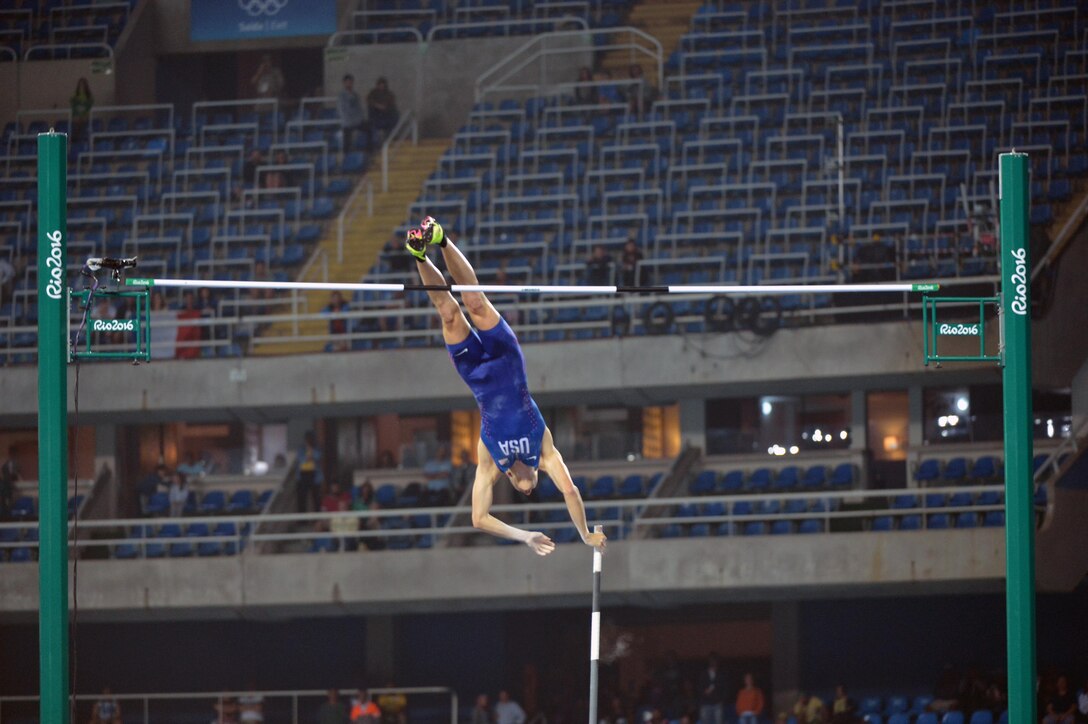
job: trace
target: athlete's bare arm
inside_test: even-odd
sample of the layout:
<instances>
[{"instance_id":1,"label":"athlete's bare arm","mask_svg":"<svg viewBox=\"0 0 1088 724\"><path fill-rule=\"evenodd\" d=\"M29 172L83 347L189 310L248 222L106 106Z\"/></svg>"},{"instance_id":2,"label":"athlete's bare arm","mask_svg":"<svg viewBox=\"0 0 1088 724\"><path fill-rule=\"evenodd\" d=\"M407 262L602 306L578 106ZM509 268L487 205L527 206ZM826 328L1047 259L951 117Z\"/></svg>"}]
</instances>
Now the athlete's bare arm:
<instances>
[{"instance_id":1,"label":"athlete's bare arm","mask_svg":"<svg viewBox=\"0 0 1088 724\"><path fill-rule=\"evenodd\" d=\"M502 475L486 447L481 440L478 444L478 464L472 490L472 520L473 526L492 535L524 543L540 556L546 555L554 550L555 544L543 533L524 530L507 524L494 517L490 512L493 499L494 484Z\"/></svg>"},{"instance_id":2,"label":"athlete's bare arm","mask_svg":"<svg viewBox=\"0 0 1088 724\"><path fill-rule=\"evenodd\" d=\"M574 485L569 471L561 454L555 446L550 429L545 428L542 445L540 469L547 473L562 494L571 518L583 541L588 545L604 549L607 539L603 533L590 533L587 524L584 505L578 488Z\"/></svg>"}]
</instances>

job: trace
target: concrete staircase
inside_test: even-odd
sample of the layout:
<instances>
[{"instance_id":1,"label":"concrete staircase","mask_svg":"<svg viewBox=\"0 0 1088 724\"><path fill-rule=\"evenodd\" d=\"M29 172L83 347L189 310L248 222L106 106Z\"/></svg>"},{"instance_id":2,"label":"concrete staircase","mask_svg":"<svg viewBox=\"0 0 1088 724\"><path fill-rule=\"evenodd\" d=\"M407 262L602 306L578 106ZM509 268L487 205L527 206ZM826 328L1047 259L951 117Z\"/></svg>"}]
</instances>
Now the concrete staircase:
<instances>
[{"instance_id":1,"label":"concrete staircase","mask_svg":"<svg viewBox=\"0 0 1088 724\"><path fill-rule=\"evenodd\" d=\"M368 179L375 184L373 217L367 215L367 196L365 192L357 194L346 216L355 220L345 231L343 261L337 261L337 223L331 222L317 248L327 255L328 282L358 283L375 262L382 248L389 239L392 230L408 221L419 221L407 218L407 207L417 199L424 181L436 167L438 159L450 144L450 139L421 139L417 145L403 144L392 154L389 171L389 191L381 192L381 168L377 164L360 183L366 183ZM254 353L261 355L316 353L324 350L325 340L307 341L302 340L273 344L255 345ZM327 305L330 292L300 292L306 303L298 308L301 313L316 313ZM328 332L328 324L324 319L299 321L297 337L321 337ZM261 338L293 336L293 323L283 322L273 325L262 333ZM297 281L324 281L325 265L319 262L312 265Z\"/></svg>"},{"instance_id":2,"label":"concrete staircase","mask_svg":"<svg viewBox=\"0 0 1088 724\"><path fill-rule=\"evenodd\" d=\"M655 37L662 44L663 62L667 61L672 52L678 48L681 37L689 30L691 19L702 4L702 0L641 0L630 13L627 24L637 28ZM633 63L641 64L645 77L656 78L656 68L649 58L641 54L632 57L631 51L626 49L616 49L606 53L601 63L601 67L610 70L614 78L627 78L627 67Z\"/></svg>"}]
</instances>

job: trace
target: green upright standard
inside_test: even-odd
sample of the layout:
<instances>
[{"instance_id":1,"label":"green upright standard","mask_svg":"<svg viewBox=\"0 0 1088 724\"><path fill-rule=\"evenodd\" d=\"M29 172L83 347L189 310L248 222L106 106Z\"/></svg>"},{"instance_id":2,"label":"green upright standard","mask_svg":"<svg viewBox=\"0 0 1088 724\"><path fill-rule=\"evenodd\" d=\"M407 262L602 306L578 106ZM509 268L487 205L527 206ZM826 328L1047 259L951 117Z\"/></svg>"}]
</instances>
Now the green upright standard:
<instances>
[{"instance_id":1,"label":"green upright standard","mask_svg":"<svg viewBox=\"0 0 1088 724\"><path fill-rule=\"evenodd\" d=\"M1032 389L1030 320L1029 193L1029 159L1027 154L1013 152L999 155L1001 265L1001 316L1003 327L1004 359L1003 379L1006 510L1006 585L1009 722L1035 722L1035 609L1032 405Z\"/></svg>"},{"instance_id":2,"label":"green upright standard","mask_svg":"<svg viewBox=\"0 0 1088 724\"><path fill-rule=\"evenodd\" d=\"M66 170L67 136L49 131L38 136L38 418L40 535L39 562L40 721L52 724L68 724L68 642L67 467L68 456L67 425L67 326L69 313L66 247Z\"/></svg>"}]
</instances>

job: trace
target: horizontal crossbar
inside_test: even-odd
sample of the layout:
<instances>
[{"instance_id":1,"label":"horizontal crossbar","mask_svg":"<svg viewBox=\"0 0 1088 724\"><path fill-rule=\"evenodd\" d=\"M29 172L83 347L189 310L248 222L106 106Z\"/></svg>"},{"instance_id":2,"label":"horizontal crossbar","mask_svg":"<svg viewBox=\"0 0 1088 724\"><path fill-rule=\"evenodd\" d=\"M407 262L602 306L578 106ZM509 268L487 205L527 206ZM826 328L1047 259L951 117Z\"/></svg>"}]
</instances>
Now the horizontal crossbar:
<instances>
[{"instance_id":1,"label":"horizontal crossbar","mask_svg":"<svg viewBox=\"0 0 1088 724\"><path fill-rule=\"evenodd\" d=\"M467 285L461 284L439 285L387 283L289 282L131 278L125 281L127 287L141 287L301 290L307 291L425 291L476 292L495 294L561 294L604 295L625 293L755 295L816 294L836 293L929 292L936 291L941 287L935 283L841 284L787 285L662 285L658 286L572 285L491 285L485 284Z\"/></svg>"}]
</instances>

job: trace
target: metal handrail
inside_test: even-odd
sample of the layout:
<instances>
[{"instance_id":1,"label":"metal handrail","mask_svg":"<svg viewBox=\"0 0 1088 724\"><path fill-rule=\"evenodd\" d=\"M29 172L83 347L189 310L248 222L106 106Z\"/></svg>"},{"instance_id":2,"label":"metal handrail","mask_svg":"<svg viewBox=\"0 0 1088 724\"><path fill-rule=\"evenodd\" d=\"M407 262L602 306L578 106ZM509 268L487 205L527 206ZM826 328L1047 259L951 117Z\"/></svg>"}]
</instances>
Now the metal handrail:
<instances>
[{"instance_id":1,"label":"metal handrail","mask_svg":"<svg viewBox=\"0 0 1088 724\"><path fill-rule=\"evenodd\" d=\"M264 691L239 691L111 694L107 696L100 694L79 694L72 696L76 701L89 702L108 698L119 701L142 702L143 724L151 724L149 705L151 701L180 701L209 700L221 705L226 698L239 698L245 696L261 696L266 704L268 699L287 698L291 699L292 724L299 724L299 698L325 697L327 690L268 690ZM450 687L375 687L366 689L371 696L392 693L411 695L433 695L448 694L450 698L450 724L458 724L459 701L457 691ZM4 703L31 703L39 701L39 695L22 695L18 696L0 696L0 721L3 714ZM357 693L357 689L337 689L339 695L350 696ZM126 720L132 715L128 713Z\"/></svg>"},{"instance_id":2,"label":"metal handrail","mask_svg":"<svg viewBox=\"0 0 1088 724\"><path fill-rule=\"evenodd\" d=\"M522 70L539 57L548 53L549 49L541 47L544 43L565 38L582 37L589 35L592 42L594 36L617 36L623 34L630 35L645 41L657 51L653 53L640 45L632 43L626 46L650 56L657 62L657 86L663 88L663 49L659 39L637 28L627 26L618 28L597 28L592 30L564 31L557 31L543 35L537 35L478 76L475 82L475 100L480 101L489 92L498 88L500 84ZM586 52L586 48L560 48L550 51L554 53ZM501 73L505 73L496 80L491 79ZM621 45L610 47L617 48L626 47ZM594 47L591 41L589 49ZM511 64L515 67L507 69Z\"/></svg>"},{"instance_id":3,"label":"metal handrail","mask_svg":"<svg viewBox=\"0 0 1088 724\"><path fill-rule=\"evenodd\" d=\"M417 28L408 25L399 27L375 29L346 30L338 31L332 34L326 44L327 48L350 45L361 45L365 43L339 42L346 38L359 37L372 37L376 39L383 35L412 35L414 42L422 43L424 38Z\"/></svg>"},{"instance_id":4,"label":"metal handrail","mask_svg":"<svg viewBox=\"0 0 1088 724\"><path fill-rule=\"evenodd\" d=\"M106 51L102 57L106 57L112 62L114 57L113 50L110 45L101 43L50 43L46 44L34 45L26 50L23 57L24 61L32 60L32 56L36 51L49 50L53 51L63 49L67 51L67 58L71 60L71 51L76 50L94 49Z\"/></svg>"},{"instance_id":5,"label":"metal handrail","mask_svg":"<svg viewBox=\"0 0 1088 724\"><path fill-rule=\"evenodd\" d=\"M374 203L373 182L369 174L356 185L346 200L337 218L337 262L342 263L344 256L344 242L346 225L358 216L353 211L357 197L362 193L366 193L367 209L367 216L372 218L374 210Z\"/></svg>"},{"instance_id":6,"label":"metal handrail","mask_svg":"<svg viewBox=\"0 0 1088 724\"><path fill-rule=\"evenodd\" d=\"M922 515L925 528L927 514L1002 511L1005 503L928 506L927 496L1005 492L1002 484L869 490L816 490L800 492L771 492L693 496L586 499L583 504L595 523L603 523L620 540L628 537L621 526L653 528L675 524L769 521L823 519L828 534L830 521L844 519L870 520L882 516ZM211 532L218 524L233 524L234 535L180 536L149 536L128 538L89 537L71 541L70 546L78 548L127 544L139 547L142 558L147 544L160 545L234 542L240 552L249 556L255 549L246 543L308 541L318 538L400 538L424 535L451 535L475 532L472 526L450 526L438 519L470 513L472 507L462 505L325 512L80 520L81 530L155 527L166 523L181 527L203 523ZM533 528L553 528L564 523L530 520L532 514L568 510L565 502L493 505L492 513L509 516ZM256 533L258 523L290 523L289 529L297 531L300 524L327 524L324 528L285 533ZM667 511L677 507L721 503L725 509L721 514L675 515ZM382 518L428 517L429 527L380 528ZM883 500L883 507L834 511L835 505L860 499ZM822 502L823 510L786 511L785 506L791 501ZM332 531L332 521L347 518L358 520L358 530ZM26 540L0 543L0 549L36 548L40 541ZM33 526L23 522L0 524L0 530L24 530ZM894 499L909 495L913 499L909 506L895 506ZM750 513L736 513L736 502L752 505ZM767 512L760 506L771 501L779 505L777 512ZM368 526L368 520L380 527Z\"/></svg>"},{"instance_id":7,"label":"metal handrail","mask_svg":"<svg viewBox=\"0 0 1088 724\"><path fill-rule=\"evenodd\" d=\"M536 27L542 25L550 24L554 26L558 24L577 24L582 26L583 30L578 32L587 32L589 28L588 22L583 18L566 15L553 18L517 19L436 24L430 29L426 37L427 42L432 42L440 31L451 31L494 28L503 28L507 30L524 26ZM507 38L511 34L507 32L502 35ZM445 39L455 39L456 35L452 38Z\"/></svg>"},{"instance_id":8,"label":"metal handrail","mask_svg":"<svg viewBox=\"0 0 1088 724\"><path fill-rule=\"evenodd\" d=\"M399 144L406 133L410 134L412 145L418 145L418 124L413 111L410 109L401 114L400 118L383 143L381 150L382 184L383 193L389 191L389 163L392 152Z\"/></svg>"}]
</instances>

